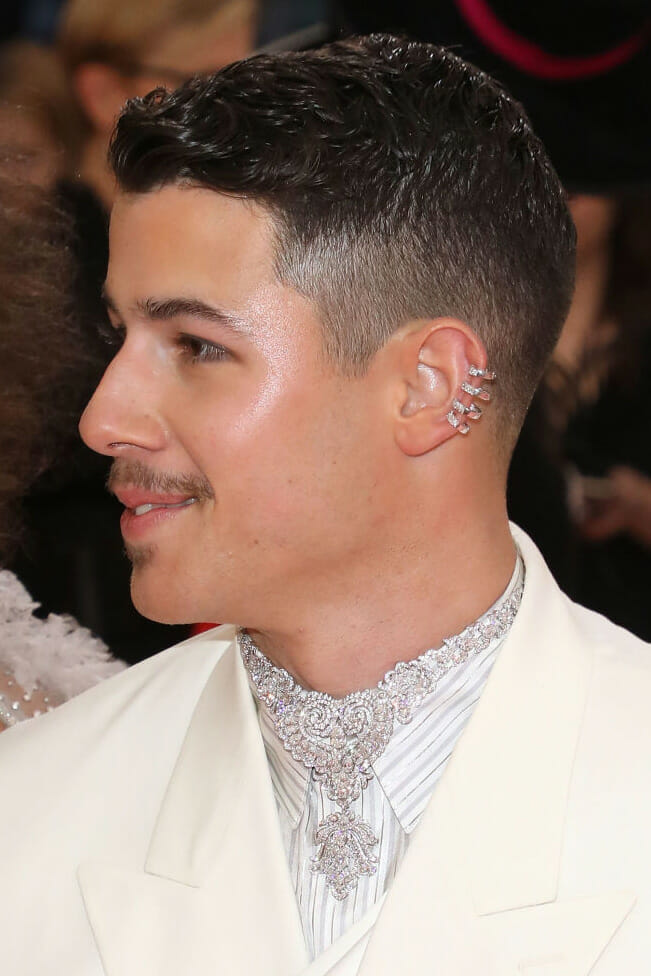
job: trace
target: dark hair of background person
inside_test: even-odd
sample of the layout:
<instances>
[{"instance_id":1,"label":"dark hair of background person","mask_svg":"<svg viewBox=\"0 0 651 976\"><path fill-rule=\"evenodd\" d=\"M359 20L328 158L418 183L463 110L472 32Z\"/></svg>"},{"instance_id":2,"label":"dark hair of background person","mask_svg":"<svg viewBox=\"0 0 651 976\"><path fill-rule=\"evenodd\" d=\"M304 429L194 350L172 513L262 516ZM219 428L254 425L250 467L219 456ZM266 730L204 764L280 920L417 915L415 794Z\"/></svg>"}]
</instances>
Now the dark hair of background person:
<instances>
[{"instance_id":1,"label":"dark hair of background person","mask_svg":"<svg viewBox=\"0 0 651 976\"><path fill-rule=\"evenodd\" d=\"M128 103L117 124L110 154L119 185L127 192L145 192L169 183L196 185L256 201L270 212L277 232L276 262L279 278L315 302L323 324L325 349L342 372L359 373L393 332L407 320L449 315L465 320L483 340L502 395L496 399L503 437L510 449L568 309L573 287L574 228L559 181L519 105L488 77L445 50L429 45L377 35L331 44L316 51L257 57L233 64L208 80L195 79L171 94L161 89Z\"/></svg>"},{"instance_id":2,"label":"dark hair of background person","mask_svg":"<svg viewBox=\"0 0 651 976\"><path fill-rule=\"evenodd\" d=\"M0 565L6 563L20 538L20 503L29 486L52 459L61 438L67 434L72 419L70 408L78 370L85 367L85 352L69 300L72 270L67 238L69 228L65 217L41 190L28 184L20 184L2 174L0 178L0 405Z\"/></svg>"}]
</instances>

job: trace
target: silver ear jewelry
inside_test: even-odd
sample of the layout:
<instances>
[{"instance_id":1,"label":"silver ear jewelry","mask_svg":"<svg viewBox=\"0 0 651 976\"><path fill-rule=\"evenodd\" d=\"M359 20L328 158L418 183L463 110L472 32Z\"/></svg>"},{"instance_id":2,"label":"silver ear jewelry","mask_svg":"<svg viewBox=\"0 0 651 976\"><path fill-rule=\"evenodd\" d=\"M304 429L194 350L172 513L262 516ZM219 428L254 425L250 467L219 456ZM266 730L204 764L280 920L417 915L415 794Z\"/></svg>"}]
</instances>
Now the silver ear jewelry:
<instances>
[{"instance_id":1,"label":"silver ear jewelry","mask_svg":"<svg viewBox=\"0 0 651 976\"><path fill-rule=\"evenodd\" d=\"M468 371L470 376L475 377L479 377L484 379L488 381L494 381L496 378L496 372L486 369L481 369L471 364Z\"/></svg>"},{"instance_id":2,"label":"silver ear jewelry","mask_svg":"<svg viewBox=\"0 0 651 976\"><path fill-rule=\"evenodd\" d=\"M470 432L471 427L467 420L478 421L482 416L483 410L473 402L467 405L456 397L452 402L452 408L448 413L446 419L455 431L465 436ZM476 398L487 403L491 400L491 392L482 386L476 386L464 380L459 388L472 399ZM474 365L470 365L468 370L469 376L489 382L494 382L496 378L496 373L488 369L482 369Z\"/></svg>"}]
</instances>

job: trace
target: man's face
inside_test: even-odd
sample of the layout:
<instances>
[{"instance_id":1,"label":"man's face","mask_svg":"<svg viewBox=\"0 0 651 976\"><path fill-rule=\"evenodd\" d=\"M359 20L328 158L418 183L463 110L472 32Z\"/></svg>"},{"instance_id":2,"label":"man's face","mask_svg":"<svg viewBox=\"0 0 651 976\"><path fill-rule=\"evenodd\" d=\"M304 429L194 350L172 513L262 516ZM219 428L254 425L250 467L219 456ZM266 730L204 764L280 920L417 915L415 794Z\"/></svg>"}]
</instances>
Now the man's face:
<instances>
[{"instance_id":1,"label":"man's face","mask_svg":"<svg viewBox=\"0 0 651 976\"><path fill-rule=\"evenodd\" d=\"M134 565L132 593L136 606L147 616L169 622L216 620L270 627L303 601L337 601L341 589L372 568L374 543L388 514L387 463L395 451L389 423L383 423L383 411L390 409L380 376L373 368L361 380L339 377L324 358L320 326L313 306L299 294L276 280L273 269L273 236L270 221L258 207L206 190L171 186L144 195L119 195L111 219L110 258L106 289L112 322L125 338L81 420L81 434L90 448L116 458L111 485L126 507L121 529Z\"/></svg>"}]
</instances>

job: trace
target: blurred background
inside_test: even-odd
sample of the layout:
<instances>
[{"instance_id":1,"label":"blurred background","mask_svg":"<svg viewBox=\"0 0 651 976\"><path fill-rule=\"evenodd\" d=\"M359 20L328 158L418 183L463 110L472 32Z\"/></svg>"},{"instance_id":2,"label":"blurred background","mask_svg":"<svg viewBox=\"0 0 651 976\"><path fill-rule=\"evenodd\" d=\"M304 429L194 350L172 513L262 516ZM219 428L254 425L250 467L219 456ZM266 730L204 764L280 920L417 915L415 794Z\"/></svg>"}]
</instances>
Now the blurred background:
<instances>
[{"instance_id":1,"label":"blurred background","mask_svg":"<svg viewBox=\"0 0 651 976\"><path fill-rule=\"evenodd\" d=\"M37 480L20 501L22 527L7 563L47 613L68 613L99 636L118 657L132 663L184 637L189 631L146 622L130 607L128 562L124 556L118 522L120 508L103 488L108 466L80 443L75 423L111 355L100 337L104 316L100 295L107 262L107 224L113 190L105 159L110 133L123 101L159 85L174 87L193 75L212 72L259 49L299 49L353 33L390 31L445 45L498 78L522 102L566 186L578 233L577 285L574 301L553 360L534 401L513 461L508 498L511 515L537 542L562 587L574 598L651 640L651 445L646 414L651 368L651 147L650 20L648 0L546 0L546 4L524 4L517 0L375 1L372 5L348 0L4 0L0 15L0 156L15 178L39 185L68 217L74 270L69 297L83 350L67 395L65 416Z\"/></svg>"}]
</instances>

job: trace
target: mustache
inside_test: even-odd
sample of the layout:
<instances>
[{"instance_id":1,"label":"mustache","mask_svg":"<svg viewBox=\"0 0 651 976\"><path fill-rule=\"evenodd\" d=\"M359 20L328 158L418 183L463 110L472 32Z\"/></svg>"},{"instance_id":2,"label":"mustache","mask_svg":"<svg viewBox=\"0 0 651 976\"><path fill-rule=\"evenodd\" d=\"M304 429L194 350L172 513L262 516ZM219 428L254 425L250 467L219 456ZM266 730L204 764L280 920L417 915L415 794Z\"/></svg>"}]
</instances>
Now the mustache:
<instances>
[{"instance_id":1,"label":"mustache","mask_svg":"<svg viewBox=\"0 0 651 976\"><path fill-rule=\"evenodd\" d=\"M191 496L200 501L214 498L214 493L210 484L206 479L200 476L158 471L151 469L139 461L119 458L113 461L107 481L107 488L110 492L114 492L121 487L134 487L160 494L179 494Z\"/></svg>"}]
</instances>

